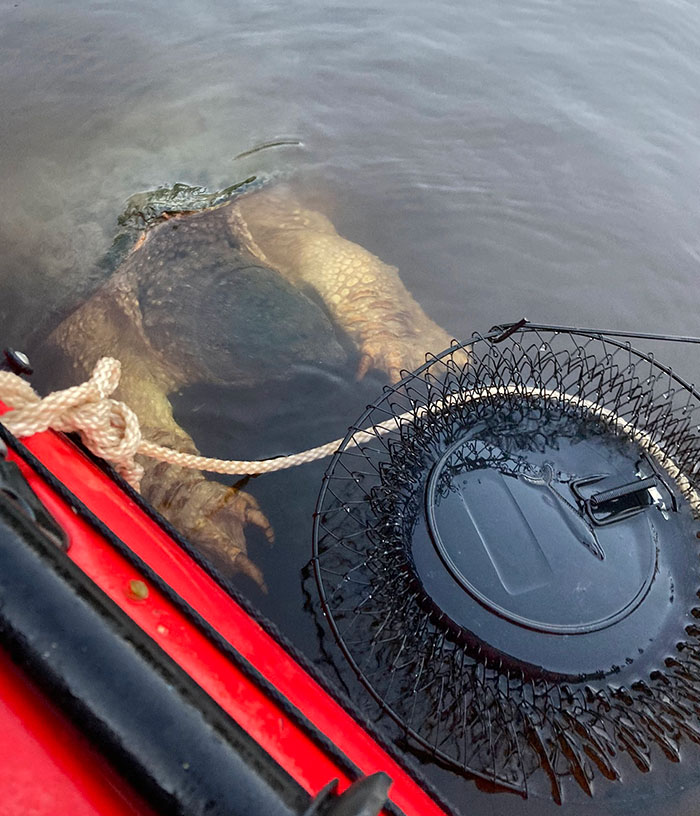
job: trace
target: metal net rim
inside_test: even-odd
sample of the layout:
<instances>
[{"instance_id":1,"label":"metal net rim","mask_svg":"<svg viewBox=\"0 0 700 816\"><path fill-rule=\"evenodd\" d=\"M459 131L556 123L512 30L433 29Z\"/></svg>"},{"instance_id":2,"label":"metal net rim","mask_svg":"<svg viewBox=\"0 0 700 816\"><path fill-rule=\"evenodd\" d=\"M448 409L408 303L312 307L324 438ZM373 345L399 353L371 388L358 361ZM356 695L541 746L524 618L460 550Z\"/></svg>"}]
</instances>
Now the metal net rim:
<instances>
[{"instance_id":1,"label":"metal net rim","mask_svg":"<svg viewBox=\"0 0 700 816\"><path fill-rule=\"evenodd\" d=\"M672 477L689 503L694 517L700 517L700 497L694 484L680 468L673 457L645 430L627 418L591 399L554 388L506 382L469 389L449 394L443 399L419 406L379 423L372 423L372 431L365 428L374 411L390 402L392 395L400 392L417 379L425 380L424 376L436 363L443 362L447 371L459 367L453 361L455 352L471 352L477 342L493 342L499 332L488 335L475 334L470 342L454 344L437 355L428 356L422 366L393 386L385 388L383 393L364 413L355 425L349 429L326 471L314 514L313 535L313 567L325 616L337 643L352 670L384 712L390 717L420 746L450 767L454 767L455 759L409 726L365 676L341 632L327 593L320 560L322 536L320 526L329 486L339 461L350 448L375 440L381 435L400 430L403 423L416 420L431 411L439 412L457 405L500 397L516 397L535 400L545 400L580 411L613 427L617 433L627 436L650 454ZM583 331L564 332L558 330L548 332L553 336L564 334L581 336L586 341L599 341L604 352L602 359L607 360L609 343L615 353L621 351L628 353L633 368L643 362L649 364L651 373L658 378L664 375L669 378L667 391L673 391L678 387L689 395L687 407L693 398L700 403L700 396L694 387L678 376L668 367L656 361L653 354L648 354L632 347L630 343ZM524 351L518 340L532 331L542 344L549 343L540 329L524 328L515 343ZM469 773L493 783L494 774L471 767L465 768ZM527 796L527 781L522 784L504 785Z\"/></svg>"}]
</instances>

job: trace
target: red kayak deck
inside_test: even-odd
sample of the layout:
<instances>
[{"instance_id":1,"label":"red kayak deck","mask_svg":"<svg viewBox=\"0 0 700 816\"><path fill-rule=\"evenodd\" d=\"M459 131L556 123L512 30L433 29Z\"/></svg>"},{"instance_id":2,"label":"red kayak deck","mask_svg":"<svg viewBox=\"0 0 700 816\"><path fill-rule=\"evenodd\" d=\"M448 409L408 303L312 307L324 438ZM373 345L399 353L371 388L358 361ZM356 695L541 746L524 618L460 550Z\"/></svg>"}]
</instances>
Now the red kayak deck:
<instances>
[{"instance_id":1,"label":"red kayak deck","mask_svg":"<svg viewBox=\"0 0 700 816\"><path fill-rule=\"evenodd\" d=\"M255 671L336 747L364 775L383 770L394 779L389 798L407 816L440 816L446 813L337 701L333 699L300 664L159 526L141 507L68 439L51 431L23 440L28 450L171 588L215 630ZM30 486L70 537L69 557L239 724L310 794L315 795L332 779L339 778L341 791L351 782L339 763L284 711L285 706L271 696L210 640L190 619L65 502L27 464L10 454L19 464ZM133 591L133 580L146 584L147 593ZM20 811L6 811L14 816Z\"/></svg>"},{"instance_id":2,"label":"red kayak deck","mask_svg":"<svg viewBox=\"0 0 700 816\"><path fill-rule=\"evenodd\" d=\"M55 816L60 813L75 816L154 816L152 809L126 784L91 745L10 660L0 649L0 792L0 816Z\"/></svg>"}]
</instances>

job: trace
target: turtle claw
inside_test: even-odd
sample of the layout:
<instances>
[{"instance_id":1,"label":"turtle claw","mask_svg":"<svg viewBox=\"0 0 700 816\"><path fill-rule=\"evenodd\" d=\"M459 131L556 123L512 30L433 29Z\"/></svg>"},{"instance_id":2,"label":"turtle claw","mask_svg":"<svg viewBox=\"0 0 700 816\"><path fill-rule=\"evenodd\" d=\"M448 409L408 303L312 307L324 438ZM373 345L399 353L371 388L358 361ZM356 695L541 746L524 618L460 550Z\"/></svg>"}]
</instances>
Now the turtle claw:
<instances>
[{"instance_id":1,"label":"turtle claw","mask_svg":"<svg viewBox=\"0 0 700 816\"><path fill-rule=\"evenodd\" d=\"M270 545L275 544L275 535L274 530L264 513L262 512L256 499L249 494L237 488L232 487L227 489L236 491L238 500L240 503L240 508L244 523L256 526L262 531Z\"/></svg>"},{"instance_id":2,"label":"turtle claw","mask_svg":"<svg viewBox=\"0 0 700 816\"><path fill-rule=\"evenodd\" d=\"M267 591L262 571L248 558L245 529L248 525L256 527L263 533L270 544L274 543L274 532L269 521L260 508L256 499L241 489L204 478L199 472L185 472L180 468L168 466L165 473L161 464L142 484L144 495L205 557L222 570L230 570L247 575L258 585L263 592Z\"/></svg>"},{"instance_id":3,"label":"turtle claw","mask_svg":"<svg viewBox=\"0 0 700 816\"><path fill-rule=\"evenodd\" d=\"M357 370L355 378L358 382L362 380L368 372L373 366L373 359L371 355L367 353L363 353L358 364Z\"/></svg>"},{"instance_id":4,"label":"turtle claw","mask_svg":"<svg viewBox=\"0 0 700 816\"><path fill-rule=\"evenodd\" d=\"M235 571L251 578L264 593L268 591L261 571L248 557L244 527L253 526L261 530L270 544L274 543L274 532L268 519L260 509L257 500L245 491L210 480L203 480L193 499L195 505L189 508L188 515L198 511L199 518L190 532L193 541L206 551L210 558L224 568L232 566Z\"/></svg>"},{"instance_id":5,"label":"turtle claw","mask_svg":"<svg viewBox=\"0 0 700 816\"><path fill-rule=\"evenodd\" d=\"M268 594L269 590L264 579L262 571L255 565L245 553L241 551L233 558L233 565L236 572L247 576L253 580L264 594Z\"/></svg>"},{"instance_id":6,"label":"turtle claw","mask_svg":"<svg viewBox=\"0 0 700 816\"><path fill-rule=\"evenodd\" d=\"M356 377L358 381L372 368L384 371L392 383L399 382L407 372L413 371L426 363L426 353L431 352L438 353L450 347L452 339L444 331L426 318L426 325L384 326L372 332L370 337L361 344L361 355ZM469 362L469 353L459 348L452 353L451 358L457 365L466 366Z\"/></svg>"}]
</instances>

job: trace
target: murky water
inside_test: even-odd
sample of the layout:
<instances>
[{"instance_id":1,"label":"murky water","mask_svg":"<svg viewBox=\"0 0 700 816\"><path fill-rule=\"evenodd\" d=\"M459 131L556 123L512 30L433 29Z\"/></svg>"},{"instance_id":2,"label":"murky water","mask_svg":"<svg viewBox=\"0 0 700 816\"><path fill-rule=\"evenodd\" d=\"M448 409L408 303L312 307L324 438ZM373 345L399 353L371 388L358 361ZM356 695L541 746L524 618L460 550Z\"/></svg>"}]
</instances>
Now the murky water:
<instances>
[{"instance_id":1,"label":"murky water","mask_svg":"<svg viewBox=\"0 0 700 816\"><path fill-rule=\"evenodd\" d=\"M700 204L700 11L694 3L670 0L649 3L515 0L496 4L384 0L381 4L192 1L156 2L1 1L0 6L0 248L2 343L22 347L32 329L95 287L97 262L110 243L125 198L137 191L176 181L221 187L254 173L285 174L313 193L341 232L400 268L403 279L431 316L457 338L524 315L534 320L693 334L699 328ZM252 458L299 449L337 437L381 389L381 377L372 375L359 386L311 372L303 382L247 393L195 388L176 398L179 415L206 452ZM316 621L303 605L313 587L300 573L310 554L310 520L323 464L250 483L278 532L275 554L254 539L250 550L265 568L271 596L255 600L316 657ZM478 792L474 784L427 769L466 813L542 813L543 802ZM674 782L674 766L659 759L660 771L637 794L658 813L695 813L700 798L691 781ZM694 349L665 347L660 353L690 379L700 381L700 364ZM295 137L304 144L233 158L257 143ZM606 813L605 794L566 812ZM630 785L647 780L635 771Z\"/></svg>"}]
</instances>

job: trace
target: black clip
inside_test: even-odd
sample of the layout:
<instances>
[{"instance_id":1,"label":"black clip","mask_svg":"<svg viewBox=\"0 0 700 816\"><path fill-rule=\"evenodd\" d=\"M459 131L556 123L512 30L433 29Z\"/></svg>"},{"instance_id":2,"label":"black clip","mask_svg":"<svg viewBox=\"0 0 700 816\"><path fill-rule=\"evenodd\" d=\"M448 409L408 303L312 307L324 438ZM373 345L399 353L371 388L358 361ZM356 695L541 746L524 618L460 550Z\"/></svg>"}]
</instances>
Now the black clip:
<instances>
[{"instance_id":1,"label":"black clip","mask_svg":"<svg viewBox=\"0 0 700 816\"><path fill-rule=\"evenodd\" d=\"M23 376L29 376L33 373L33 369L26 354L11 348L5 348L2 353L2 357L0 360L0 370L9 371L15 374Z\"/></svg>"},{"instance_id":2,"label":"black clip","mask_svg":"<svg viewBox=\"0 0 700 816\"><path fill-rule=\"evenodd\" d=\"M2 440L0 440L0 512L3 503L10 502L25 515L58 547L64 552L68 550L69 546L68 536L48 512L26 481L20 469L16 463L6 459L7 448Z\"/></svg>"},{"instance_id":3,"label":"black clip","mask_svg":"<svg viewBox=\"0 0 700 816\"><path fill-rule=\"evenodd\" d=\"M597 474L570 481L570 487L583 511L594 525L603 526L625 520L637 515L650 506L657 506L658 502L652 496L650 491L663 486L670 497L672 509L677 510L676 498L661 477L656 474L617 485L585 497L580 489L610 478L610 474Z\"/></svg>"},{"instance_id":4,"label":"black clip","mask_svg":"<svg viewBox=\"0 0 700 816\"><path fill-rule=\"evenodd\" d=\"M359 778L339 796L334 795L338 784L338 780L333 780L324 787L301 816L358 816L379 816L387 803L388 790L393 781L385 772L379 771L368 776Z\"/></svg>"},{"instance_id":5,"label":"black clip","mask_svg":"<svg viewBox=\"0 0 700 816\"><path fill-rule=\"evenodd\" d=\"M495 337L488 338L492 344L497 344L502 342L529 323L528 319L522 318L518 321L511 324L498 324L491 327L490 332L501 330L501 333Z\"/></svg>"}]
</instances>

